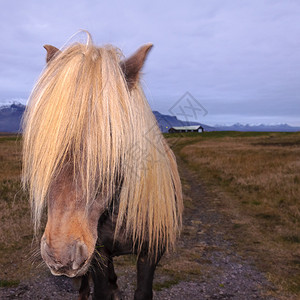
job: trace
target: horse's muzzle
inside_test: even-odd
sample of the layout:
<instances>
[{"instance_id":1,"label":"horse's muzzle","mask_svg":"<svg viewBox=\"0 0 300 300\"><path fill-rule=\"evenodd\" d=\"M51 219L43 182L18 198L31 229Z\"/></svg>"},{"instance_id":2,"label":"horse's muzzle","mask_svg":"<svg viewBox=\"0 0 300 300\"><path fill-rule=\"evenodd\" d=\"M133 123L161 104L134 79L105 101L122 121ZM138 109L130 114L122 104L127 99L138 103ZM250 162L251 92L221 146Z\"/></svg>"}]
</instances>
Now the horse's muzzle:
<instances>
[{"instance_id":1,"label":"horse's muzzle","mask_svg":"<svg viewBox=\"0 0 300 300\"><path fill-rule=\"evenodd\" d=\"M65 275L69 277L81 276L86 272L88 263L88 250L87 246L83 243L79 241L74 241L73 244L69 245L65 247L51 247L47 242L44 236L41 241L41 254L43 259L49 268L52 274L57 276L61 275Z\"/></svg>"}]
</instances>

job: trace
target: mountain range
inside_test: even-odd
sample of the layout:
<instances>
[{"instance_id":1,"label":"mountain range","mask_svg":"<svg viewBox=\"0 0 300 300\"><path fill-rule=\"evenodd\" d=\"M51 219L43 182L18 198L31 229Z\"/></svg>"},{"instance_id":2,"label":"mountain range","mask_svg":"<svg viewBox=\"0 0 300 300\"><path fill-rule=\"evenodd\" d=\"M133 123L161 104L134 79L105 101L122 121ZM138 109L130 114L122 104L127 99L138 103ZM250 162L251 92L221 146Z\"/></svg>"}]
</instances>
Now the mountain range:
<instances>
[{"instance_id":1,"label":"mountain range","mask_svg":"<svg viewBox=\"0 0 300 300\"><path fill-rule=\"evenodd\" d=\"M268 132L293 132L300 131L300 127L294 127L289 125L285 123L281 124L271 125L261 124L257 125L243 124L237 123L230 126L225 126L217 125L214 127L216 132L217 131L242 131L247 132L245 131Z\"/></svg>"},{"instance_id":2,"label":"mountain range","mask_svg":"<svg viewBox=\"0 0 300 300\"><path fill-rule=\"evenodd\" d=\"M300 131L300 127L293 127L287 124L269 125L262 124L258 125L250 125L248 124L244 125L239 123L229 126L218 125L214 126L210 126L202 123L196 122L183 121L178 119L174 116L163 114L157 111L152 111L157 120L159 127L162 132L168 132L169 128L178 126L182 126L199 125L203 127L205 131L270 131L287 132ZM8 105L0 106L0 132L11 132L13 133L20 132L21 128L20 127L22 117L25 110L26 106L20 103L15 102L15 103Z\"/></svg>"},{"instance_id":3,"label":"mountain range","mask_svg":"<svg viewBox=\"0 0 300 300\"><path fill-rule=\"evenodd\" d=\"M15 133L20 131L20 126L22 117L25 110L26 106L20 103L15 102L14 104L8 105L0 106L0 132L10 132Z\"/></svg>"}]
</instances>

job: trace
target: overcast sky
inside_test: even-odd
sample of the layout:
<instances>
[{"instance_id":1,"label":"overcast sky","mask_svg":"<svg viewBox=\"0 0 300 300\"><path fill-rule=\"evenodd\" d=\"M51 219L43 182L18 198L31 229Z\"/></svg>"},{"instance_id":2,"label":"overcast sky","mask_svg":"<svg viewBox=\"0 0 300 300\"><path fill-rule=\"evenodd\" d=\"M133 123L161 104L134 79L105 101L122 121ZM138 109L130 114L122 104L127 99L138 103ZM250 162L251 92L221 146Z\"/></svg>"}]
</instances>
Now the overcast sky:
<instances>
[{"instance_id":1,"label":"overcast sky","mask_svg":"<svg viewBox=\"0 0 300 300\"><path fill-rule=\"evenodd\" d=\"M192 101L201 108L193 118L206 124L259 123L287 123L300 126L300 0L281 0L256 0L156 1L79 1L53 0L49 1L15 0L5 1L1 0L0 19L1 32L0 65L0 104L16 101L26 103L29 94L45 63L45 51L42 46L46 44L51 44L59 48L68 42L69 38L80 29L87 29L92 35L95 43L99 45L111 43L122 49L125 55L131 54L141 45L150 42L154 44L143 71L143 82L148 99L152 109L169 114L177 114L173 108L181 103L181 108L187 107L186 103ZM189 99L181 98L187 91Z\"/></svg>"}]
</instances>

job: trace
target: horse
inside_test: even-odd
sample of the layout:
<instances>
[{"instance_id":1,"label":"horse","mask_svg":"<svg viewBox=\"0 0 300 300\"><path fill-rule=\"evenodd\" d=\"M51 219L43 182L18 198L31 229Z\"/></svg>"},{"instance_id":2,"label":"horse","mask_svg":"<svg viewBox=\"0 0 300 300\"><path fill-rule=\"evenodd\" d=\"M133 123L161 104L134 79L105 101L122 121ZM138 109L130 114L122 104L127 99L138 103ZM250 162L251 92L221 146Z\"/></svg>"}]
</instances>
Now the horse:
<instances>
[{"instance_id":1,"label":"horse","mask_svg":"<svg viewBox=\"0 0 300 300\"><path fill-rule=\"evenodd\" d=\"M153 299L152 287L155 268L164 253L174 249L176 240L181 228L183 207L181 185L175 157L159 129L157 122L147 101L140 82L141 71L152 44L147 44L141 47L129 58L125 58L120 49L109 45L98 47L94 45L91 35L87 32L87 41L83 43L73 43L60 49L50 45L43 46L47 50L46 64L31 93L23 120L23 159L22 178L23 186L29 193L35 232L40 231L43 212L47 208L47 222L40 243L41 256L53 275L82 279L78 299L88 299L90 294L89 275L92 279L94 287L92 295L93 299L121 299L122 295L118 288L116 275L114 269L113 258L120 255L133 254L137 255L137 284L133 299Z\"/></svg>"}]
</instances>

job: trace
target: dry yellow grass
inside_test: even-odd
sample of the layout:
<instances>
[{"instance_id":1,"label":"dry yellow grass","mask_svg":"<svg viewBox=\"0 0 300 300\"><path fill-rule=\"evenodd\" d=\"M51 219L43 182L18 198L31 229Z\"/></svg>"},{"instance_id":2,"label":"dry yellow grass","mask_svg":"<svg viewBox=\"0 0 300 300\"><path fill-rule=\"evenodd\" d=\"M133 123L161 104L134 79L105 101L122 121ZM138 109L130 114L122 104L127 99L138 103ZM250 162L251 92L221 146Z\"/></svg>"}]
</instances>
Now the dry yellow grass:
<instances>
[{"instance_id":1,"label":"dry yellow grass","mask_svg":"<svg viewBox=\"0 0 300 300\"><path fill-rule=\"evenodd\" d=\"M243 135L237 136L231 133L225 134L220 138L212 138L214 133L208 134L200 138L196 138L192 143L182 147L180 155L193 169L199 173L200 178L210 186L211 190L219 197L224 210L232 220L234 234L238 241L239 249L245 253L252 253L256 259L258 265L281 290L300 295L300 146L300 133L289 134L279 133L260 134L256 136Z\"/></svg>"},{"instance_id":2,"label":"dry yellow grass","mask_svg":"<svg viewBox=\"0 0 300 300\"><path fill-rule=\"evenodd\" d=\"M21 189L20 180L21 161L20 152L20 143L16 137L10 136L12 137L0 137L0 192L1 190L0 197L1 198L0 205L0 215L1 219L0 236L0 242L1 248L10 247L11 245L11 240L18 242L20 241L21 237L19 233L20 231L19 217L23 216L26 211L28 212L28 204Z\"/></svg>"},{"instance_id":3,"label":"dry yellow grass","mask_svg":"<svg viewBox=\"0 0 300 300\"><path fill-rule=\"evenodd\" d=\"M1 222L0 231L0 269L2 270L0 274L0 284L5 280L6 284L15 283L28 275L33 258L32 257L34 246L31 244L32 240L32 225L30 215L30 209L27 196L23 193L20 182L21 166L21 144L20 139L16 136L0 136L0 218Z\"/></svg>"}]
</instances>

